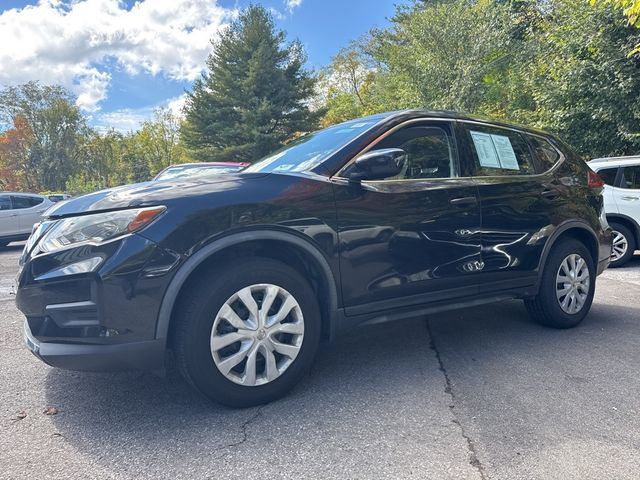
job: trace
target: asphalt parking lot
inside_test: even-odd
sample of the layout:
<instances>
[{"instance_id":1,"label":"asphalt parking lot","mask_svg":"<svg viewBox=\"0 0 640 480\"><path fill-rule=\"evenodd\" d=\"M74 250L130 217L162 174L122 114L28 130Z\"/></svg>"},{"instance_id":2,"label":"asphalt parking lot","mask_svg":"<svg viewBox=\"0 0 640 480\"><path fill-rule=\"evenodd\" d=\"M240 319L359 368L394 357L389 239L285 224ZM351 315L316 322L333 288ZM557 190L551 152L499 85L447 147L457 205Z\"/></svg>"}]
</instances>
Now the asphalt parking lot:
<instances>
[{"instance_id":1,"label":"asphalt parking lot","mask_svg":"<svg viewBox=\"0 0 640 480\"><path fill-rule=\"evenodd\" d=\"M579 328L558 332L531 323L521 302L511 302L363 328L323 348L309 377L283 400L257 408L236 411L212 404L193 393L171 367L165 379L142 373L96 374L59 371L42 364L22 346L22 317L14 305L11 291L20 245L0 250L0 479L32 478L156 478L261 478L580 479L638 479L640 468L640 256L627 268L606 271L599 279L593 310ZM49 406L59 410L54 416L42 413Z\"/></svg>"}]
</instances>

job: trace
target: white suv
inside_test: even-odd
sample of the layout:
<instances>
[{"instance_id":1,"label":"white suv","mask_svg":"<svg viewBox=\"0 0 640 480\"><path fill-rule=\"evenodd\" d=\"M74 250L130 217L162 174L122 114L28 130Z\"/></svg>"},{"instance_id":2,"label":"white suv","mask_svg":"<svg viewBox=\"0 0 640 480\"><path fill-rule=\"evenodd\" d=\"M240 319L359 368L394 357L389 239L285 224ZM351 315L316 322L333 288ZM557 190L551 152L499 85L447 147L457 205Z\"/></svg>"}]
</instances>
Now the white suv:
<instances>
[{"instance_id":1,"label":"white suv","mask_svg":"<svg viewBox=\"0 0 640 480\"><path fill-rule=\"evenodd\" d=\"M41 195L24 193L0 192L0 247L6 246L9 243L15 241L26 240L32 231L33 225L41 220L44 213L50 206L54 204L49 198Z\"/></svg>"},{"instance_id":2,"label":"white suv","mask_svg":"<svg viewBox=\"0 0 640 480\"><path fill-rule=\"evenodd\" d=\"M615 267L621 266L628 262L634 254L635 250L640 246L640 156L630 156L593 159L588 165L599 174L606 184L604 193L605 207L608 221L614 232L612 256L610 266Z\"/></svg>"}]
</instances>

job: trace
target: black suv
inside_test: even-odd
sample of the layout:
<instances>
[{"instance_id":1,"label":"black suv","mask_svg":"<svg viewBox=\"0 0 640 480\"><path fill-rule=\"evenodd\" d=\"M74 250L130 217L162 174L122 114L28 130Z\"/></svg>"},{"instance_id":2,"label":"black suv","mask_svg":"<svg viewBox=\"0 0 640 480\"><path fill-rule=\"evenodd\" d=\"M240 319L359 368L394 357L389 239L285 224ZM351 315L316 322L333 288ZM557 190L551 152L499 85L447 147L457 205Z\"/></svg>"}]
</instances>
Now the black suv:
<instances>
[{"instance_id":1,"label":"black suv","mask_svg":"<svg viewBox=\"0 0 640 480\"><path fill-rule=\"evenodd\" d=\"M544 325L563 329L577 325L590 310L597 276L607 267L611 253L611 235L604 217L601 179L562 142L544 133L449 113L417 111L402 111L361 118L303 136L240 173L124 186L87 195L53 206L45 220L34 229L21 258L16 303L26 317L24 328L27 347L49 365L75 370L162 369L166 351L172 350L179 368L190 383L210 398L227 405L246 406L267 402L289 391L311 365L321 339L330 339L357 324L408 317L513 298L523 299L531 315Z\"/></svg>"}]
</instances>

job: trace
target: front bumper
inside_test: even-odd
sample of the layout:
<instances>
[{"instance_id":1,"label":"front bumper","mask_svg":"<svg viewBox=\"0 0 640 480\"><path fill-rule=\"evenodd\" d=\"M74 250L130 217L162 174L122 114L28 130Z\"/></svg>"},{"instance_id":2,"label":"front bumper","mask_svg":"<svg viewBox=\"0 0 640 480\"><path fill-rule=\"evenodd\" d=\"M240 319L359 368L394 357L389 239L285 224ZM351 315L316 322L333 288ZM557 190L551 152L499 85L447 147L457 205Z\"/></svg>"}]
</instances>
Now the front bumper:
<instances>
[{"instance_id":1,"label":"front bumper","mask_svg":"<svg viewBox=\"0 0 640 480\"><path fill-rule=\"evenodd\" d=\"M74 370L98 371L121 370L157 370L163 368L166 339L156 337L156 328L160 304L179 257L168 253L149 240L134 234L116 242L94 247L81 247L51 254L24 253L22 266L17 282L16 304L26 317L24 335L27 346L36 356L51 366ZM95 258L101 259L101 263L89 271L77 269L78 262Z\"/></svg>"},{"instance_id":2,"label":"front bumper","mask_svg":"<svg viewBox=\"0 0 640 480\"><path fill-rule=\"evenodd\" d=\"M54 343L44 343L37 340L33 335L26 319L24 325L24 338L27 348L38 358L53 367L71 370L84 371L142 370L159 370L164 366L165 344L164 339L127 343L123 344L99 345Z\"/></svg>"}]
</instances>

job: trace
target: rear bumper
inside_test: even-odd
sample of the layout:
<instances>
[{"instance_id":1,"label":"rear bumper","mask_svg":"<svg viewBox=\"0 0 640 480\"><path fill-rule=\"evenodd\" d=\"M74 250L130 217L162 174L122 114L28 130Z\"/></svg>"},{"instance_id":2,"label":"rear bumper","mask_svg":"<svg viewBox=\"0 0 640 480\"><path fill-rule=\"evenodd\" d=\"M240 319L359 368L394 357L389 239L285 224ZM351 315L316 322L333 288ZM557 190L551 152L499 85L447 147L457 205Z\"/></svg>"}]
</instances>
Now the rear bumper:
<instances>
[{"instance_id":1,"label":"rear bumper","mask_svg":"<svg viewBox=\"0 0 640 480\"><path fill-rule=\"evenodd\" d=\"M115 344L81 344L40 342L33 335L27 321L24 321L24 338L27 348L37 357L51 366L69 370L86 371L148 370L158 370L164 368L165 343L164 339Z\"/></svg>"}]
</instances>

